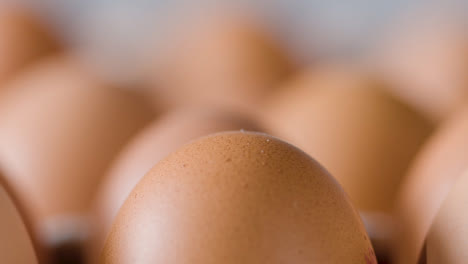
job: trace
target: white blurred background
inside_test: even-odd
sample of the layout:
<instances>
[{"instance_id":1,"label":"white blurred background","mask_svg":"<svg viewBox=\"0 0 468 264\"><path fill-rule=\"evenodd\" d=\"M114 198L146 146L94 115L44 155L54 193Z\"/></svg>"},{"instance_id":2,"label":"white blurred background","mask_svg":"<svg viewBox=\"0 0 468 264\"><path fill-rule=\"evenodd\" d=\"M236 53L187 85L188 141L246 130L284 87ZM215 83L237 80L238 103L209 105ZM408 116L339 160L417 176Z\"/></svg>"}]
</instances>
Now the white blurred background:
<instances>
[{"instance_id":1,"label":"white blurred background","mask_svg":"<svg viewBox=\"0 0 468 264\"><path fill-rule=\"evenodd\" d=\"M260 1L206 1L122 0L13 0L23 2L37 11L75 48L93 60L93 65L97 66L104 74L110 74L114 79L117 75L122 81L136 80L141 72L139 66L149 46L156 52L162 52L175 27L183 25L184 18L207 12L217 12L221 9L236 10L260 19L271 32L293 50L297 59L306 62L319 57L333 58L349 60L361 60L371 53L374 46L384 39L386 33L400 20L423 13L427 19L449 20L464 23L468 22L465 15L468 10L468 1L461 0L439 1L406 0L384 1L361 0L345 1L280 0Z\"/></svg>"}]
</instances>

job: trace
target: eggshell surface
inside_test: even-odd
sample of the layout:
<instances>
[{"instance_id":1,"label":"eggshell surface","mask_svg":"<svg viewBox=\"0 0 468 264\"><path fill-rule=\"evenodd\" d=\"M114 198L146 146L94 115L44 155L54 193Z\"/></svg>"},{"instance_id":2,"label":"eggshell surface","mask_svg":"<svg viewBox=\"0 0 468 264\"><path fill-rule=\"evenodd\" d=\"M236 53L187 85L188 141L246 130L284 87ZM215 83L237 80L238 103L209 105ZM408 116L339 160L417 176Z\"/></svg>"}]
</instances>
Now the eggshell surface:
<instances>
[{"instance_id":1,"label":"eggshell surface","mask_svg":"<svg viewBox=\"0 0 468 264\"><path fill-rule=\"evenodd\" d=\"M99 190L94 212L95 222L96 247L102 248L105 238L118 211L133 188L153 166L166 156L188 142L199 137L218 132L243 129L250 130L257 129L253 121L246 117L211 109L185 108L168 113L148 126L135 137L123 150L115 162Z\"/></svg>"},{"instance_id":2,"label":"eggshell surface","mask_svg":"<svg viewBox=\"0 0 468 264\"><path fill-rule=\"evenodd\" d=\"M202 138L181 148L164 159L147 174L132 192L117 216L103 252L101 263L303 263L376 263L372 248L358 215L351 205L347 197L335 180L316 162L302 151L282 141L264 134L245 132L226 132Z\"/></svg>"}]
</instances>

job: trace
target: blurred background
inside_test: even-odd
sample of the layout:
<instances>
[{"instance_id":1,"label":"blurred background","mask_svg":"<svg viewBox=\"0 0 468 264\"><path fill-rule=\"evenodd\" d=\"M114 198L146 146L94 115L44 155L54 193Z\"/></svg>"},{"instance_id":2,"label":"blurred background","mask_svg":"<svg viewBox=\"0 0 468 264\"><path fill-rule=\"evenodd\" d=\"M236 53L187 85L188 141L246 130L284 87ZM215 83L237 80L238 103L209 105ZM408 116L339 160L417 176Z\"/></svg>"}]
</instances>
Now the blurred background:
<instances>
[{"instance_id":1,"label":"blurred background","mask_svg":"<svg viewBox=\"0 0 468 264\"><path fill-rule=\"evenodd\" d=\"M403 0L393 1L374 1L366 0L325 2L321 1L282 1L278 0L268 1L181 1L131 0L108 1L104 0L92 1L74 1L46 0L38 1L16 0L15 3L22 2L40 15L66 43L96 61L104 72L123 79L136 79L141 72L138 68L144 63L149 48L154 53L163 52L176 28L183 27L187 18L233 10L257 18L269 32L275 36L282 44L290 48L290 52L299 60L309 62L317 57L336 58L350 60L362 60L372 52L376 45L380 45L386 35L404 20L414 16L415 24L422 20L447 20L451 23L467 24L466 14L468 3L462 0L440 1Z\"/></svg>"}]
</instances>

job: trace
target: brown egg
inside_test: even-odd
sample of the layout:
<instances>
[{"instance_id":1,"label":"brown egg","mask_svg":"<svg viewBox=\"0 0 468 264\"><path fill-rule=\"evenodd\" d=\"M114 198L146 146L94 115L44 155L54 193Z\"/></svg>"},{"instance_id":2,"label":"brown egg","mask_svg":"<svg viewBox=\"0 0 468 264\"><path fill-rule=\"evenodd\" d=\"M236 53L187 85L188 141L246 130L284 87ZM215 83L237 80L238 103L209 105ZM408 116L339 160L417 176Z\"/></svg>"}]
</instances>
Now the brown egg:
<instances>
[{"instance_id":1,"label":"brown egg","mask_svg":"<svg viewBox=\"0 0 468 264\"><path fill-rule=\"evenodd\" d=\"M304 73L295 80L278 96L273 99L265 109L265 123L270 132L295 144L324 164L337 178L360 210L371 212L387 212L392 209L394 196L403 175L413 156L431 130L431 125L418 114L381 90L382 84L364 74L348 71L329 68L321 71Z\"/></svg>"},{"instance_id":2,"label":"brown egg","mask_svg":"<svg viewBox=\"0 0 468 264\"><path fill-rule=\"evenodd\" d=\"M27 225L16 205L16 201L12 197L6 185L4 184L3 179L0 179L0 258L2 263L29 264L35 264L39 263L38 258L34 244L29 232Z\"/></svg>"},{"instance_id":3,"label":"brown egg","mask_svg":"<svg viewBox=\"0 0 468 264\"><path fill-rule=\"evenodd\" d=\"M468 258L468 216L467 212L468 198L468 174L466 171L457 181L443 203L435 218L427 238L426 256L428 264L450 263L451 264L465 264Z\"/></svg>"},{"instance_id":4,"label":"brown egg","mask_svg":"<svg viewBox=\"0 0 468 264\"><path fill-rule=\"evenodd\" d=\"M158 162L170 153L176 150L184 144L196 138L217 132L245 129L252 130L258 130L252 121L244 117L210 109L188 108L171 112L151 124L136 136L124 149L115 162L99 190L94 211L94 229L95 241L92 250L99 252L102 248L105 238L118 211L132 189L149 170Z\"/></svg>"},{"instance_id":5,"label":"brown egg","mask_svg":"<svg viewBox=\"0 0 468 264\"><path fill-rule=\"evenodd\" d=\"M192 19L183 24L184 28L177 39L171 44L171 48L167 53L167 59L166 66L152 71L155 96L159 104L165 103L171 106L194 104L211 105L237 110L250 110L290 75L294 67L287 54L282 49L256 22L251 19L229 15L221 17L208 15L206 19ZM159 63L162 58L158 58Z\"/></svg>"},{"instance_id":6,"label":"brown egg","mask_svg":"<svg viewBox=\"0 0 468 264\"><path fill-rule=\"evenodd\" d=\"M381 240L378 254L387 254L389 240L387 227L392 220L388 218L393 208L395 196L408 166L424 140L430 134L432 126L421 116L383 91L383 84L364 74L334 67L306 72L297 78L265 107L264 120L266 129L274 135L287 140L301 148L320 162L336 177L365 218L372 239Z\"/></svg>"},{"instance_id":7,"label":"brown egg","mask_svg":"<svg viewBox=\"0 0 468 264\"><path fill-rule=\"evenodd\" d=\"M420 254L427 233L440 205L456 180L467 166L468 162L467 150L468 146L468 106L440 127L425 145L417 157L402 185L397 201L397 214L400 225L398 235L395 240L397 264L415 264Z\"/></svg>"},{"instance_id":8,"label":"brown egg","mask_svg":"<svg viewBox=\"0 0 468 264\"><path fill-rule=\"evenodd\" d=\"M375 67L379 69L382 75L395 84L388 87L390 91L418 109L432 120L437 121L443 120L456 110L462 103L468 99L468 45L468 36L465 29L461 27L454 22L432 18L431 14L413 15L408 19L401 19L405 22L398 23L385 40L384 44L379 50L379 55Z\"/></svg>"},{"instance_id":9,"label":"brown egg","mask_svg":"<svg viewBox=\"0 0 468 264\"><path fill-rule=\"evenodd\" d=\"M163 160L149 171L132 192L119 212L103 252L101 263L194 263L298 263L376 263L372 247L357 214L337 182L316 162L302 151L282 141L264 134L245 132L227 132L203 138L186 145Z\"/></svg>"},{"instance_id":10,"label":"brown egg","mask_svg":"<svg viewBox=\"0 0 468 264\"><path fill-rule=\"evenodd\" d=\"M152 119L152 113L142 99L128 92L109 87L93 77L68 57L57 57L38 64L10 83L8 91L1 99L0 106L0 161L11 184L20 199L32 216L34 223L47 241L60 239L73 231L81 223L80 219L88 210L96 188L109 165L125 142L137 131Z\"/></svg>"},{"instance_id":11,"label":"brown egg","mask_svg":"<svg viewBox=\"0 0 468 264\"><path fill-rule=\"evenodd\" d=\"M18 7L13 7L4 3L0 3L0 84L11 78L23 68L30 63L39 58L58 50L58 43L34 15L29 12Z\"/></svg>"}]
</instances>

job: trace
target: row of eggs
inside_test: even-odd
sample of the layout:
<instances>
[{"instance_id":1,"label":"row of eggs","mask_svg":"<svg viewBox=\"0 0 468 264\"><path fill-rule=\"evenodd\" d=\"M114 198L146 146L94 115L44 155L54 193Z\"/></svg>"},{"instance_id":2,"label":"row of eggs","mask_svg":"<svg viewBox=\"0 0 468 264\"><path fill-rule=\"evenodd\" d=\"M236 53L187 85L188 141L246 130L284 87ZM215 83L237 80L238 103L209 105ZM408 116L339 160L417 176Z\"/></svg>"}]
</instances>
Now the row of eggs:
<instances>
[{"instance_id":1,"label":"row of eggs","mask_svg":"<svg viewBox=\"0 0 468 264\"><path fill-rule=\"evenodd\" d=\"M18 9L0 15L0 54L7 54L0 67L0 164L2 172L1 227L0 255L8 263L36 263L51 260L50 248L70 240L77 240L86 245L90 262L117 263L176 262L204 263L233 262L267 262L374 263L375 259L368 232L378 254L393 256L395 263L416 263L421 256L431 263L463 263L463 211L465 178L465 132L468 128L468 111L460 107L463 96L458 84L443 97L439 88L418 93L426 100L454 98L453 102L423 104L409 96L405 104L393 87L406 87L382 81L374 73L346 65L318 65L306 70L293 63L275 42L245 20L228 19L194 25L204 30L186 36L174 48L178 50L157 64L158 72L149 77L148 91L144 94L111 86L101 80L58 44L51 35ZM410 72L417 87L427 75ZM276 137L241 131L268 132ZM443 48L434 58L445 57ZM362 226L360 216L365 221L367 232Z\"/></svg>"}]
</instances>

